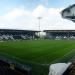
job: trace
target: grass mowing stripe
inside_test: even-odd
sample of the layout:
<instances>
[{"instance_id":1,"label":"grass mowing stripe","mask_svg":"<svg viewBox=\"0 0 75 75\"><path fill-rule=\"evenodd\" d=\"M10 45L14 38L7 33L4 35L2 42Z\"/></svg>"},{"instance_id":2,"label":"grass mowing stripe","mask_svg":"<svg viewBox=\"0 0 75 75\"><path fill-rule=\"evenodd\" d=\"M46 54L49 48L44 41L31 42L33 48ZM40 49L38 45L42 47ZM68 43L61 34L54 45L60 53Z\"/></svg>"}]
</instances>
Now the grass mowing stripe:
<instances>
[{"instance_id":1,"label":"grass mowing stripe","mask_svg":"<svg viewBox=\"0 0 75 75\"><path fill-rule=\"evenodd\" d=\"M67 53L63 56L60 58L58 58L50 63L53 64L51 63L63 62L70 62L70 61L75 55L75 49L71 50L71 51Z\"/></svg>"},{"instance_id":2,"label":"grass mowing stripe","mask_svg":"<svg viewBox=\"0 0 75 75\"><path fill-rule=\"evenodd\" d=\"M46 72L43 74L47 75L47 70L49 65L46 64L51 64L53 61L53 63L58 62L64 62L69 60L75 55L75 51L72 49L75 49L75 41L73 40L32 40L28 41L29 40L25 41L16 41L12 42L14 41L10 41L6 42L8 41L2 42L0 44L0 52L5 53L6 55L8 54L11 59L13 56L13 59L17 60L23 63L26 63L32 66L34 71L34 75L37 74L35 75L40 75L41 72Z\"/></svg>"}]
</instances>

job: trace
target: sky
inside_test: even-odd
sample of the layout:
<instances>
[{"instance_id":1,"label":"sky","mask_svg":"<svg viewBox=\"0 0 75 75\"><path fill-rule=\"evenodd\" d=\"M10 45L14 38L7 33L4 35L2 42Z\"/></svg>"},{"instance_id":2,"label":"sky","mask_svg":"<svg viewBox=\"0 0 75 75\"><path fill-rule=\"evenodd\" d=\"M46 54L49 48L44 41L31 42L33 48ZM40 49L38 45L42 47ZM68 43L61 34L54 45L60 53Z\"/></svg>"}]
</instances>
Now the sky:
<instances>
[{"instance_id":1,"label":"sky","mask_svg":"<svg viewBox=\"0 0 75 75\"><path fill-rule=\"evenodd\" d=\"M40 30L52 30L57 29L55 30L60 29L58 30L65 29L75 29L75 23L72 22L68 20L62 18L60 12L67 7L75 3L75 0L0 0L0 28L3 29L17 29L32 30L39 30L39 22L38 17L43 17L40 20Z\"/></svg>"}]
</instances>

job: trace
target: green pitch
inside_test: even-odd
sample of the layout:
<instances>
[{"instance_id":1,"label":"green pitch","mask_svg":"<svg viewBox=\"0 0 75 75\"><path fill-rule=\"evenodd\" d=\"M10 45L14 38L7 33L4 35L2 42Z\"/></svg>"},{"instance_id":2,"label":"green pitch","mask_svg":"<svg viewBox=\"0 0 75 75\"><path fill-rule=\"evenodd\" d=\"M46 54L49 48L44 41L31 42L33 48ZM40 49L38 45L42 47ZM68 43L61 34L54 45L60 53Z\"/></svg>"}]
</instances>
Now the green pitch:
<instances>
[{"instance_id":1,"label":"green pitch","mask_svg":"<svg viewBox=\"0 0 75 75\"><path fill-rule=\"evenodd\" d=\"M59 62L65 62L71 60L73 57L74 59L75 51L75 41L73 40L28 40L24 41L10 41L0 42L0 53L3 54L4 54L12 58L13 56L13 58L24 62L25 64L25 62L31 64L41 65L46 66L52 63Z\"/></svg>"}]
</instances>

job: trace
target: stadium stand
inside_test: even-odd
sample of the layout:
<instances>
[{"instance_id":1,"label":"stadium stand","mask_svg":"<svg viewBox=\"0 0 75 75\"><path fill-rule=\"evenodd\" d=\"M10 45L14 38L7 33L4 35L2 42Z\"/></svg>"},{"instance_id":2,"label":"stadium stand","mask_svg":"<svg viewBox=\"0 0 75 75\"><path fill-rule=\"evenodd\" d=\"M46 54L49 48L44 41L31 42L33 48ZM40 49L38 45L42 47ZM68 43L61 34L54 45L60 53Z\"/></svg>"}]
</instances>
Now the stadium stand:
<instances>
[{"instance_id":1,"label":"stadium stand","mask_svg":"<svg viewBox=\"0 0 75 75\"><path fill-rule=\"evenodd\" d=\"M53 39L57 40L66 39L75 39L75 30L44 30L45 33L46 31L46 37L44 38L49 39Z\"/></svg>"},{"instance_id":2,"label":"stadium stand","mask_svg":"<svg viewBox=\"0 0 75 75\"><path fill-rule=\"evenodd\" d=\"M61 14L62 18L67 19L73 22L75 22L75 4L72 5L62 10Z\"/></svg>"},{"instance_id":3,"label":"stadium stand","mask_svg":"<svg viewBox=\"0 0 75 75\"><path fill-rule=\"evenodd\" d=\"M0 40L11 40L22 39L26 40L27 39L34 39L39 37L35 34L39 32L38 31L28 30L21 30L9 29L0 29Z\"/></svg>"}]
</instances>

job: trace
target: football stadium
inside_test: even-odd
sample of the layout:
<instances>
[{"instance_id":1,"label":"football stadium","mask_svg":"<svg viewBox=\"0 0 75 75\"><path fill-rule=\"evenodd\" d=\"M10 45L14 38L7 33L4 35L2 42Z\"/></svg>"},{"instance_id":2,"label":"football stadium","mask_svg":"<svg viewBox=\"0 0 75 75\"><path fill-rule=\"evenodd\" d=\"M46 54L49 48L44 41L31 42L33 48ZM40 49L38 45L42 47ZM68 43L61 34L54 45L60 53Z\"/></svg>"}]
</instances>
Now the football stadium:
<instances>
[{"instance_id":1,"label":"football stadium","mask_svg":"<svg viewBox=\"0 0 75 75\"><path fill-rule=\"evenodd\" d=\"M26 29L18 28L14 27L0 28L0 75L75 75L75 29L73 26L74 29L66 29L68 28L62 29L64 28L56 29L48 29L45 27L46 28L41 31L41 27L40 29L42 22L41 24L42 17L38 17L39 23L39 31L35 26L35 30L31 28L32 29ZM62 18L63 19L67 19L72 21L75 22L75 4L63 9L60 14ZM24 21L28 19L28 25L29 24L33 24L29 21L31 21L30 17L28 18L27 15L30 16L29 13L28 11L25 11L25 14L23 8L21 9L20 7L20 11L19 11L15 9L17 13L17 16L16 16L18 20L15 24L19 25L19 23L22 21L18 19L22 17L23 19L21 20L25 19ZM53 23L55 19L55 15L58 14L58 10L55 11L55 9L51 8L49 14L51 11L51 14L47 19L49 20L49 17L51 17L52 14L54 18L53 21ZM4 16L3 18L1 16L0 21L1 22L0 24L2 24L2 21L5 22L6 24L8 21L9 16L10 17L12 17L16 14L12 15L12 13L8 16L7 15L5 19ZM43 9L44 9L43 7L39 7L39 12ZM12 23L11 18L9 21L10 21L9 24ZM32 14L34 13L35 15L35 10ZM4 20L5 21L2 20L4 17ZM26 21L26 25L27 27L27 23ZM52 21L51 19L50 24ZM43 35L43 33L44 33L46 34ZM24 15L21 15L22 13ZM24 18L25 16L26 18L26 19ZM57 19L59 20L61 18ZM6 19L7 19L6 22L5 20ZM38 24L36 23L35 23L36 25ZM37 11L38 13L38 8ZM45 24L44 20L43 21ZM22 23L23 25L23 20ZM46 14L48 14L47 12ZM11 14L12 16L10 16ZM58 17L60 16L56 16ZM32 22L34 22L33 20ZM21 11L23 12L20 12ZM31 17L32 19L32 16ZM14 22L14 19L13 20ZM18 24L17 23L18 21ZM41 33L42 32L42 35Z\"/></svg>"},{"instance_id":2,"label":"football stadium","mask_svg":"<svg viewBox=\"0 0 75 75\"><path fill-rule=\"evenodd\" d=\"M23 40L25 39L21 38L19 33L20 33L20 30L18 34L18 31L17 33L18 35L16 36L20 36L16 39L16 37L13 38L15 39L11 39L10 38L11 37L7 37L11 35L9 34L10 32L9 31L8 29L7 31L6 30L2 30L5 31L7 33L7 32L9 32L9 33L8 34L5 34L4 32L1 35L2 38L0 44L0 59L5 62L9 64L10 66L13 65L14 65L14 69L17 65L20 69L22 66L26 66L22 69L26 69L24 70L28 72L24 72L28 74L26 75L31 75L29 74L35 75L48 74L48 71L50 64L60 62L65 62L65 63L72 60L75 56L74 57L75 53L75 43L74 39L70 38L72 39L58 39L60 40L53 39L49 40L49 39L34 40L32 37L32 39L28 39L30 38ZM12 38L14 35L12 33L12 29L11 32ZM22 64L23 65L18 65L18 64ZM16 34L16 33L14 30L15 34ZM21 35L23 35L22 32ZM8 40L7 38L8 38L9 38ZM5 39L4 37L5 36Z\"/></svg>"}]
</instances>

